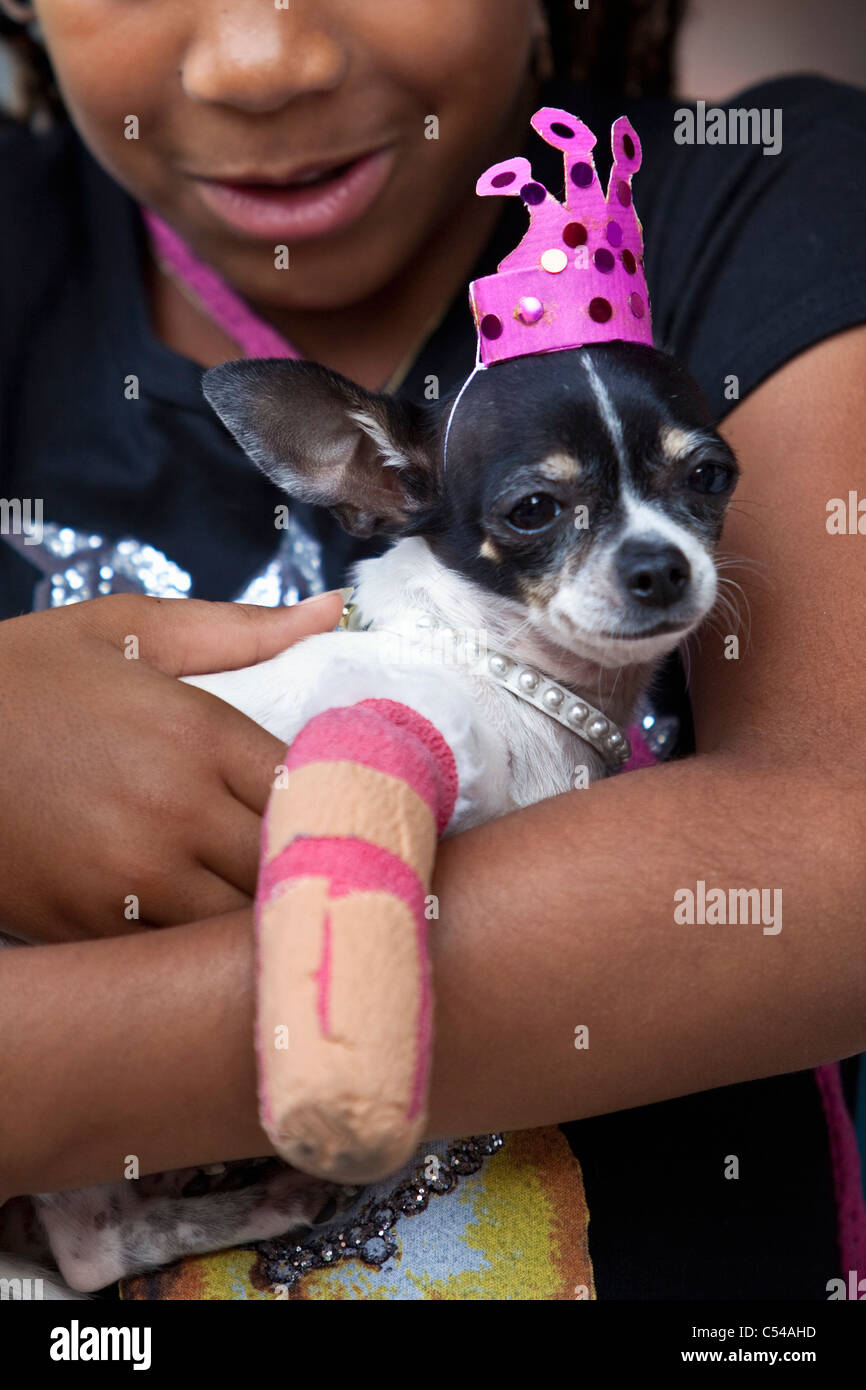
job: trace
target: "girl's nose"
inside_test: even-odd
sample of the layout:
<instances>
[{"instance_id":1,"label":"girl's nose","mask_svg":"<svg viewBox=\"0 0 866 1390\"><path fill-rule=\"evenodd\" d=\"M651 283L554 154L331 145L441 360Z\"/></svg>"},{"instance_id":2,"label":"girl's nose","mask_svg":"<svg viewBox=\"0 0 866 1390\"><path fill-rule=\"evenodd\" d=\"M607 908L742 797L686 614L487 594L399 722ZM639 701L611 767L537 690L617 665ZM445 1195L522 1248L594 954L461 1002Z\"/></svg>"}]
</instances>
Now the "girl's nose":
<instances>
[{"instance_id":1,"label":"girl's nose","mask_svg":"<svg viewBox=\"0 0 866 1390\"><path fill-rule=\"evenodd\" d=\"M273 112L297 97L331 91L340 86L349 60L346 48L321 20L322 3L293 5L284 9L262 0L237 0L228 6L215 5L209 2L196 7L195 31L181 60L181 81L185 93L192 101L222 104L261 114Z\"/></svg>"}]
</instances>

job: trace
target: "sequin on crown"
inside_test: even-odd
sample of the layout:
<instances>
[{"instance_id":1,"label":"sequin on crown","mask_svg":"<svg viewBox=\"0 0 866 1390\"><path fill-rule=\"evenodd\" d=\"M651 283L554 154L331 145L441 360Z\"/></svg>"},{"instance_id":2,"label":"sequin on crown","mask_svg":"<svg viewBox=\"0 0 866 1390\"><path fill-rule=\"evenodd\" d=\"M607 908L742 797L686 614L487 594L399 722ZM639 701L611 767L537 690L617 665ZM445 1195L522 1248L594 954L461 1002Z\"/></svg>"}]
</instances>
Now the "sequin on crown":
<instances>
[{"instance_id":1,"label":"sequin on crown","mask_svg":"<svg viewBox=\"0 0 866 1390\"><path fill-rule=\"evenodd\" d=\"M468 291L478 334L478 361L484 365L519 356L561 350L604 341L623 340L653 345L652 328L643 263L642 228L633 204L631 182L641 163L641 144L628 118L619 117L611 128L612 165L607 192L603 193L591 153L597 139L585 124L564 110L545 106L532 117L532 127L549 144L564 153L566 202L562 203L534 179L528 159L516 157L491 166L479 179L475 191L481 196L522 197L531 223L520 245L499 263L497 273L472 282Z\"/></svg>"}]
</instances>

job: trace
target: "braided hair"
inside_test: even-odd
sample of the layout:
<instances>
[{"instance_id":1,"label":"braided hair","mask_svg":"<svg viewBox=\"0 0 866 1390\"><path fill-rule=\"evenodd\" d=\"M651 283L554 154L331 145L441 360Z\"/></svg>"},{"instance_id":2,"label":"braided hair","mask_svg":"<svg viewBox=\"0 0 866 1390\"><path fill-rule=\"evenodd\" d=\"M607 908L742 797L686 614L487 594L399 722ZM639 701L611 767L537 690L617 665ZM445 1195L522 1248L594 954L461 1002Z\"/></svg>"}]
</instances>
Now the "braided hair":
<instances>
[{"instance_id":1,"label":"braided hair","mask_svg":"<svg viewBox=\"0 0 866 1390\"><path fill-rule=\"evenodd\" d=\"M4 60L0 66L0 118L12 118L27 122L35 128L49 126L64 110L49 58L42 44L30 33L30 25L12 19L0 11L0 59Z\"/></svg>"},{"instance_id":2,"label":"braided hair","mask_svg":"<svg viewBox=\"0 0 866 1390\"><path fill-rule=\"evenodd\" d=\"M675 71L675 45L688 0L593 0L585 10L577 10L571 0L543 0L550 29L555 76L579 82L595 93L613 100L646 97L668 98L673 94Z\"/></svg>"}]
</instances>

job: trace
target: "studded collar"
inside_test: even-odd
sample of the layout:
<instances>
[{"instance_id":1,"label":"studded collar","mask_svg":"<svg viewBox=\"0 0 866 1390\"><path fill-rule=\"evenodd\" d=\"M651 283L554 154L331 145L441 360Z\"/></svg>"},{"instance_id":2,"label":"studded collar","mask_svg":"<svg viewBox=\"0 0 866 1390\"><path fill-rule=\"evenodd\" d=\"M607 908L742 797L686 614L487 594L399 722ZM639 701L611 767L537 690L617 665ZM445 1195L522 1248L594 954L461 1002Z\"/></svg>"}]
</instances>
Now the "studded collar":
<instances>
[{"instance_id":1,"label":"studded collar","mask_svg":"<svg viewBox=\"0 0 866 1390\"><path fill-rule=\"evenodd\" d=\"M625 733L603 712L536 667L499 651L486 651L484 658L484 677L554 720L595 750L612 771L621 768L631 755L631 748ZM372 624L365 622L357 604L346 602L338 627L351 631L367 630ZM442 638L449 631L429 614L418 622L425 630L437 630Z\"/></svg>"}]
</instances>

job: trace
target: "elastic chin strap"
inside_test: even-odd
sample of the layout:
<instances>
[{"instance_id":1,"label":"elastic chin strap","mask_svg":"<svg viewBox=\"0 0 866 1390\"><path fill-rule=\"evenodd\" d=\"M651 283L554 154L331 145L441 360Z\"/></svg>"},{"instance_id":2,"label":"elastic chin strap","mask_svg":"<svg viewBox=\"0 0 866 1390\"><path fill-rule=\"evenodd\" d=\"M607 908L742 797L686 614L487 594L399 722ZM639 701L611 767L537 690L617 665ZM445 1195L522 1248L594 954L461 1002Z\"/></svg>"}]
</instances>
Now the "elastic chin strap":
<instances>
[{"instance_id":1,"label":"elastic chin strap","mask_svg":"<svg viewBox=\"0 0 866 1390\"><path fill-rule=\"evenodd\" d=\"M447 467L447 453L448 441L456 409L467 388L479 371L486 370L486 365L481 361L480 352L480 340L477 350L475 367L465 381L452 405L447 422L443 450L443 474Z\"/></svg>"}]
</instances>

